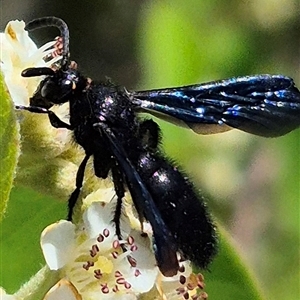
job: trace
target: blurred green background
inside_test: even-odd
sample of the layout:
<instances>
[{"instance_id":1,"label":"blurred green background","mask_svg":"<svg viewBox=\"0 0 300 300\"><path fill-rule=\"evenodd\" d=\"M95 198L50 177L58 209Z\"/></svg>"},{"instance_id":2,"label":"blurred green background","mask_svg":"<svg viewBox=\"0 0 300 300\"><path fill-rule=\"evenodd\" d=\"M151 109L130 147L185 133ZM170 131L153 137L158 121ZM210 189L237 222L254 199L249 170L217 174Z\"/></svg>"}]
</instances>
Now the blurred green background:
<instances>
[{"instance_id":1,"label":"blurred green background","mask_svg":"<svg viewBox=\"0 0 300 300\"><path fill-rule=\"evenodd\" d=\"M92 78L103 79L107 76L117 83L129 89L146 89L184 85L249 74L283 74L294 78L296 85L300 88L300 0L206 1L202 0L144 1L24 1L1 0L0 26L2 31L7 22L14 19L28 20L47 15L53 15L63 18L69 26L71 35L71 57L78 62L82 71ZM200 136L190 131L159 121L162 127L166 152L182 164L197 186L207 198L209 207L215 217L233 237L236 248L260 287L266 299L300 299L300 220L300 134L298 130L278 139L265 139L236 131L210 136ZM38 244L39 235L42 229L51 222L64 217L64 203L37 194L24 184L16 186L12 193L6 218L1 226L1 235L0 285L12 292L31 275L35 273L43 263ZM36 31L33 35L40 45L59 34L53 29ZM224 266L224 282L226 283L226 266ZM29 238L36 242L28 243ZM206 277L209 284L209 272Z\"/></svg>"}]
</instances>

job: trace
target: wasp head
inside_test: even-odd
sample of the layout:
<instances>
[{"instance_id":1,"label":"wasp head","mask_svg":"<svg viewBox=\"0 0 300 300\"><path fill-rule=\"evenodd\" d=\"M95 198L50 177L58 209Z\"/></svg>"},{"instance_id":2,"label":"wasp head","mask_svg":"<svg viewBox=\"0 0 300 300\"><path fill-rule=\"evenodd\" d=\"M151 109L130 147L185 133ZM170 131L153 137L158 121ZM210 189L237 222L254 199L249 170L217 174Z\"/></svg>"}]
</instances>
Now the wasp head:
<instances>
[{"instance_id":1,"label":"wasp head","mask_svg":"<svg viewBox=\"0 0 300 300\"><path fill-rule=\"evenodd\" d=\"M40 83L34 95L30 99L30 106L36 106L45 108L49 108L56 104L61 104L69 101L75 91L78 87L78 82L85 84L86 80L82 80L77 70L77 63L69 61L69 31L66 23L61 19L54 17L44 17L42 18L36 19L26 24L25 29L30 31L45 27L57 27L60 31L60 36L57 41L56 49L54 49L54 53L60 55L62 57L59 63L50 67L29 68L23 71L21 75L27 77L46 76ZM82 84L79 85L81 89Z\"/></svg>"},{"instance_id":2,"label":"wasp head","mask_svg":"<svg viewBox=\"0 0 300 300\"><path fill-rule=\"evenodd\" d=\"M80 77L78 72L76 69L76 62L71 62L70 66L66 70L60 69L55 70L55 69L46 67L36 68L31 68L25 69L22 73L22 77L46 76L40 83L37 89L34 94L30 99L30 106L37 106L45 108L49 108L56 104L62 104L70 100L73 94L76 90L78 81Z\"/></svg>"}]
</instances>

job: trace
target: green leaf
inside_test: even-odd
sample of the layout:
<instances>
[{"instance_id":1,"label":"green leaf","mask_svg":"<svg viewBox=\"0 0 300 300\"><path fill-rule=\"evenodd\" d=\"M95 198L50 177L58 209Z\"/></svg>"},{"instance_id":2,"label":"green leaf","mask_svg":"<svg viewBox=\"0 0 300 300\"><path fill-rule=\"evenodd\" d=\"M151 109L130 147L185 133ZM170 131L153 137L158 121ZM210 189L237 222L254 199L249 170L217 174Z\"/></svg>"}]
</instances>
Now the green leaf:
<instances>
[{"instance_id":1,"label":"green leaf","mask_svg":"<svg viewBox=\"0 0 300 300\"><path fill-rule=\"evenodd\" d=\"M257 281L254 276L250 273L249 268L243 261L235 249L228 233L218 224L218 230L220 233L220 248L216 258L213 262L209 272L204 272L205 282L206 285L205 290L211 299L216 299L229 300L233 299L246 300L259 300L263 299L262 295L258 287Z\"/></svg>"},{"instance_id":2,"label":"green leaf","mask_svg":"<svg viewBox=\"0 0 300 300\"><path fill-rule=\"evenodd\" d=\"M30 277L37 273L45 263L39 242L41 233L44 228L60 219L64 218L66 214L66 204L46 195L42 195L28 188L22 187L15 187L12 190L7 210L7 216L3 221L1 225L0 238L0 244L1 254L4 259L1 262L1 270L4 276L0 276L0 286L4 287L8 293L14 293L23 283L28 281Z\"/></svg>"},{"instance_id":3,"label":"green leaf","mask_svg":"<svg viewBox=\"0 0 300 300\"><path fill-rule=\"evenodd\" d=\"M1 221L5 212L11 189L16 167L19 154L19 143L20 139L13 105L6 88L1 72L0 73L0 148L0 175L1 173L0 182L0 221Z\"/></svg>"}]
</instances>

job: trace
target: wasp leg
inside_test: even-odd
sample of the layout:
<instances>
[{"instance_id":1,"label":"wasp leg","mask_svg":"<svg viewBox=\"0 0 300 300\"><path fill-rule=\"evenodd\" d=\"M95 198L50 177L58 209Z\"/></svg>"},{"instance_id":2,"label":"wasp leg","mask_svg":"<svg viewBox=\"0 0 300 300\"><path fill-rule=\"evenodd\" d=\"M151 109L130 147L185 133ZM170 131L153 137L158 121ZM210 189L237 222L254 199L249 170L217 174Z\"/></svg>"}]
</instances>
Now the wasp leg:
<instances>
[{"instance_id":1,"label":"wasp leg","mask_svg":"<svg viewBox=\"0 0 300 300\"><path fill-rule=\"evenodd\" d=\"M45 108L34 106L26 106L18 105L14 107L19 110L24 110L35 113L44 114L48 114L49 120L52 126L56 128L65 128L69 130L73 130L72 126L69 124L68 124L63 121L53 112L52 111Z\"/></svg>"},{"instance_id":2,"label":"wasp leg","mask_svg":"<svg viewBox=\"0 0 300 300\"><path fill-rule=\"evenodd\" d=\"M139 136L142 141L144 146L149 149L156 150L159 145L161 141L161 134L160 129L158 124L151 119L147 119L142 122L139 127Z\"/></svg>"},{"instance_id":3,"label":"wasp leg","mask_svg":"<svg viewBox=\"0 0 300 300\"><path fill-rule=\"evenodd\" d=\"M72 221L73 212L74 208L79 196L80 191L82 187L84 176L85 167L86 167L90 155L86 155L80 165L77 172L76 179L76 188L72 193L68 201L68 214L67 219L68 221Z\"/></svg>"},{"instance_id":4,"label":"wasp leg","mask_svg":"<svg viewBox=\"0 0 300 300\"><path fill-rule=\"evenodd\" d=\"M113 222L115 223L116 229L116 236L117 234L119 240L121 240L122 239L120 225L120 219L122 211L122 198L123 200L125 194L123 176L118 167L116 166L112 168L112 174L114 186L117 197L117 202L114 215Z\"/></svg>"}]
</instances>

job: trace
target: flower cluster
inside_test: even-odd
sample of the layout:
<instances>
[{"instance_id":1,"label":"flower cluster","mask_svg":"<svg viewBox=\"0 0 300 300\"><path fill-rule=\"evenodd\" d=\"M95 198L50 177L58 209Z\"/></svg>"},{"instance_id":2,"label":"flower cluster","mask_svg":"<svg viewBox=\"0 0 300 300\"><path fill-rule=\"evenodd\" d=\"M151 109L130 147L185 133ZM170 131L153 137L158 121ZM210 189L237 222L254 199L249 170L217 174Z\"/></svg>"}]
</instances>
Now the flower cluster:
<instances>
[{"instance_id":1,"label":"flower cluster","mask_svg":"<svg viewBox=\"0 0 300 300\"><path fill-rule=\"evenodd\" d=\"M43 114L34 114L22 111L16 111L21 124L22 154L19 163L19 168L17 176L18 183L30 185L32 188L42 192L46 191L55 197L66 197L72 192L73 186L73 179L76 173L77 168L77 164L80 159L82 154L80 149L73 147L70 142L71 136L66 128L57 129L49 125L49 120L47 115ZM62 58L56 55L51 56L52 52L56 50L57 40L49 42L39 48L35 44L30 38L25 30L25 22L16 20L8 23L3 33L0 33L0 70L3 76L8 91L15 105L29 106L29 98L33 95L43 77L41 76L25 78L21 76L22 71L27 68L34 67L50 67ZM54 107L53 110L63 120L68 121L68 104ZM54 182L44 176L44 173L51 174L55 174ZM45 186L44 188L38 185L42 177L45 177ZM45 159L47 159L47 166L45 166ZM30 168L23 168L26 164ZM30 177L28 174L30 169Z\"/></svg>"},{"instance_id":2,"label":"flower cluster","mask_svg":"<svg viewBox=\"0 0 300 300\"><path fill-rule=\"evenodd\" d=\"M203 288L203 278L192 273L191 267L188 262L183 262L177 275L170 278L164 277L156 266L155 259L151 247L151 233L141 235L139 228L134 228L137 221L131 213L130 219L124 211L121 222L122 236L121 241L115 234L115 226L112 222L114 208L116 204L116 197L113 188L102 188L91 194L83 200L85 209L82 216L82 223L76 225L66 221L61 221L46 228L42 234L41 244L47 264L52 270L60 270L61 276L69 281L68 285L73 291L75 287L77 292L84 299L96 299L101 293L103 299L114 299L118 297L122 299L138 299L142 297L150 300L148 292L156 299L191 299L197 299L196 289ZM127 205L125 211L131 211L131 206ZM103 200L98 203L97 199Z\"/></svg>"}]
</instances>

